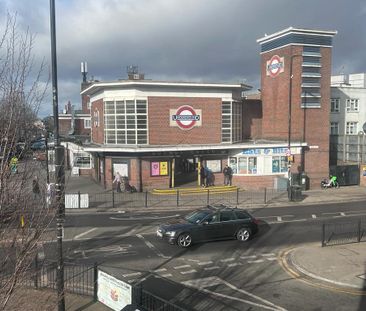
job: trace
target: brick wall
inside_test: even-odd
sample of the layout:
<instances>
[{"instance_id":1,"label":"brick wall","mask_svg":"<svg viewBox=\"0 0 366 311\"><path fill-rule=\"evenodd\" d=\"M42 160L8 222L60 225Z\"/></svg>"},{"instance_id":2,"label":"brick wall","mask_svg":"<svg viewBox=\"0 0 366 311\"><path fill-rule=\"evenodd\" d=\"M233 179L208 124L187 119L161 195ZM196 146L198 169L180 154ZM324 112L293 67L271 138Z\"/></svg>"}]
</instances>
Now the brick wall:
<instances>
[{"instance_id":1,"label":"brick wall","mask_svg":"<svg viewBox=\"0 0 366 311\"><path fill-rule=\"evenodd\" d=\"M243 109L243 135L244 139L256 139L262 137L262 117L263 119L262 110L262 100L246 100Z\"/></svg>"},{"instance_id":2,"label":"brick wall","mask_svg":"<svg viewBox=\"0 0 366 311\"><path fill-rule=\"evenodd\" d=\"M221 106L222 102L220 98L191 98L157 97L148 97L149 107L149 141L151 145L157 145L196 144L214 144L221 143ZM196 109L202 109L202 127L195 127L190 130L183 130L178 127L170 127L170 109L176 109L183 105L188 105Z\"/></svg>"},{"instance_id":3,"label":"brick wall","mask_svg":"<svg viewBox=\"0 0 366 311\"><path fill-rule=\"evenodd\" d=\"M292 58L293 66L292 71L293 77L292 81L291 118L291 141L307 142L309 147L305 150L304 165L304 172L310 176L310 187L313 188L319 187L320 180L329 175L329 113L330 91L331 59L331 48L321 48L321 61L322 65L321 72L321 108L305 109L301 108L302 56ZM288 46L261 55L261 71L262 75L261 80L262 85L263 115L262 130L263 138L274 139L288 140L288 123L289 101L290 73L290 65L291 55L302 55L302 46ZM266 62L274 55L285 58L284 72L274 78L270 76L266 76ZM301 163L295 162L291 169L295 173Z\"/></svg>"},{"instance_id":4,"label":"brick wall","mask_svg":"<svg viewBox=\"0 0 366 311\"><path fill-rule=\"evenodd\" d=\"M59 134L62 136L67 136L69 131L70 131L71 127L71 118L69 119L59 119Z\"/></svg>"}]
</instances>

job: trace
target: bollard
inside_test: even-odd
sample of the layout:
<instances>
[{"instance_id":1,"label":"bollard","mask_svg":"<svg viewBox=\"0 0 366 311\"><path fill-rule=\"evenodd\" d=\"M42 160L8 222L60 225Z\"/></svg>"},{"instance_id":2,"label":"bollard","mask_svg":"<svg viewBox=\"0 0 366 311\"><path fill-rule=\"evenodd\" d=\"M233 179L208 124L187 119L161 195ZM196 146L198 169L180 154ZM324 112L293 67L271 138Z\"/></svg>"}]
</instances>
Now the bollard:
<instances>
[{"instance_id":1,"label":"bollard","mask_svg":"<svg viewBox=\"0 0 366 311\"><path fill-rule=\"evenodd\" d=\"M79 190L78 192L78 207L80 210L81 206L81 195Z\"/></svg>"},{"instance_id":2,"label":"bollard","mask_svg":"<svg viewBox=\"0 0 366 311\"><path fill-rule=\"evenodd\" d=\"M177 208L179 205L179 189L177 189L177 199L176 197L177 203Z\"/></svg>"},{"instance_id":3,"label":"bollard","mask_svg":"<svg viewBox=\"0 0 366 311\"><path fill-rule=\"evenodd\" d=\"M361 220L359 220L358 223L358 243L362 242L361 241Z\"/></svg>"},{"instance_id":4,"label":"bollard","mask_svg":"<svg viewBox=\"0 0 366 311\"><path fill-rule=\"evenodd\" d=\"M325 247L325 223L323 223L322 226L322 242L321 246L324 247Z\"/></svg>"},{"instance_id":5,"label":"bollard","mask_svg":"<svg viewBox=\"0 0 366 311\"><path fill-rule=\"evenodd\" d=\"M237 188L236 195L236 204L238 207L239 203L239 188Z\"/></svg>"},{"instance_id":6,"label":"bollard","mask_svg":"<svg viewBox=\"0 0 366 311\"><path fill-rule=\"evenodd\" d=\"M264 204L268 203L267 202L267 188L264 188Z\"/></svg>"},{"instance_id":7,"label":"bollard","mask_svg":"<svg viewBox=\"0 0 366 311\"><path fill-rule=\"evenodd\" d=\"M93 296L95 302L99 301L98 300L98 264L96 263L94 263L94 269L93 267L94 277L94 289L93 287L94 291Z\"/></svg>"},{"instance_id":8,"label":"bollard","mask_svg":"<svg viewBox=\"0 0 366 311\"><path fill-rule=\"evenodd\" d=\"M210 199L210 191L211 190L207 189L207 205L209 205Z\"/></svg>"},{"instance_id":9,"label":"bollard","mask_svg":"<svg viewBox=\"0 0 366 311\"><path fill-rule=\"evenodd\" d=\"M145 191L145 208L149 207L148 206L148 191Z\"/></svg>"},{"instance_id":10,"label":"bollard","mask_svg":"<svg viewBox=\"0 0 366 311\"><path fill-rule=\"evenodd\" d=\"M113 189L112 190L112 208L114 208L115 204L115 197Z\"/></svg>"}]
</instances>

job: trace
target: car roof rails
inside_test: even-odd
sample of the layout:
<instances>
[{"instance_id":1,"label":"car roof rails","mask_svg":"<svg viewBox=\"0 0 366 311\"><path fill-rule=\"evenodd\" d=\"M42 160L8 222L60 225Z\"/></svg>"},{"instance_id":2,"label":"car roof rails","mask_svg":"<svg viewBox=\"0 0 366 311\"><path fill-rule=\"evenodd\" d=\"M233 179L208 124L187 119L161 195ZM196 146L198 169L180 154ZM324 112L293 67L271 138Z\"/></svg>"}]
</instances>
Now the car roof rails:
<instances>
[{"instance_id":1,"label":"car roof rails","mask_svg":"<svg viewBox=\"0 0 366 311\"><path fill-rule=\"evenodd\" d=\"M225 205L226 204L210 204L206 206L208 207L206 208L217 210L229 209L233 209L233 207Z\"/></svg>"}]
</instances>

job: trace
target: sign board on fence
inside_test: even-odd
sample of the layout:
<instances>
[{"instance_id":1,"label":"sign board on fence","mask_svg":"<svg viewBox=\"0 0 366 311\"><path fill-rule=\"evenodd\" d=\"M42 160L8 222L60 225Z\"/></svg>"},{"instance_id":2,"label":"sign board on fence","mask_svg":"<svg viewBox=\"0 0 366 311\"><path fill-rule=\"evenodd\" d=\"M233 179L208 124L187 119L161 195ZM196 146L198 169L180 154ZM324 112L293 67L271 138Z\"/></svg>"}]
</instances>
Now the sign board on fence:
<instances>
[{"instance_id":1,"label":"sign board on fence","mask_svg":"<svg viewBox=\"0 0 366 311\"><path fill-rule=\"evenodd\" d=\"M102 271L98 270L98 293L97 291L98 300L112 309L118 311L122 310L126 306L132 303L132 287L127 283L117 279L110 275Z\"/></svg>"},{"instance_id":2,"label":"sign board on fence","mask_svg":"<svg viewBox=\"0 0 366 311\"><path fill-rule=\"evenodd\" d=\"M79 195L77 194L65 194L65 208L88 208L89 206L89 198L88 194L80 194L80 207L79 204Z\"/></svg>"}]
</instances>

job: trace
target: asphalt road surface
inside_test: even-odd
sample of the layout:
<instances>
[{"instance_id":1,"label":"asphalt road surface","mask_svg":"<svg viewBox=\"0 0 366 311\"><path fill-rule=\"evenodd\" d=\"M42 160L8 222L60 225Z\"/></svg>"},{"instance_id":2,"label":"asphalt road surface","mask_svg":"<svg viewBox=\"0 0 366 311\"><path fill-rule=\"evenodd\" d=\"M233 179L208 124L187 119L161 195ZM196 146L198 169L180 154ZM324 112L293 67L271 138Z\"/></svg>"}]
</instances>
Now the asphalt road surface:
<instances>
[{"instance_id":1,"label":"asphalt road surface","mask_svg":"<svg viewBox=\"0 0 366 311\"><path fill-rule=\"evenodd\" d=\"M259 234L249 242L243 243L233 240L220 241L197 244L188 249L182 249L168 244L156 237L156 229L159 224L173 217L185 214L178 211L160 213L70 214L66 217L64 242L65 260L89 263L98 262L102 270L132 284L140 284L147 290L188 310L333 310L359 310L362 297L332 291L307 284L290 276L281 266L280 255L288 248L305 243L314 242L320 243L322 221L349 221L366 215L364 210L365 202L344 204L258 209L250 211L261 221ZM55 258L55 243L44 243L44 250L47 258Z\"/></svg>"}]
</instances>

